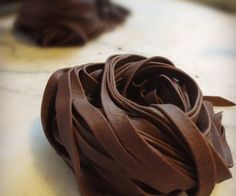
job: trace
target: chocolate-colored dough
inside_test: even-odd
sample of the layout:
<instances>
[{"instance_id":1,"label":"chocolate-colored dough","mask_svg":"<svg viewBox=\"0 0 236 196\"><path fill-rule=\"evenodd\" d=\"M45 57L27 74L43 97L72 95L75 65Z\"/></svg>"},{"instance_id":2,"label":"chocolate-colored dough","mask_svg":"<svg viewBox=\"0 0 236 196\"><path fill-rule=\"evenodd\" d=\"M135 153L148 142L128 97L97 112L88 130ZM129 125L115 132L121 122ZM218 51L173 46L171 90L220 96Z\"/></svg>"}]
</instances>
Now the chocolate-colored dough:
<instances>
[{"instance_id":1,"label":"chocolate-colored dough","mask_svg":"<svg viewBox=\"0 0 236 196\"><path fill-rule=\"evenodd\" d=\"M26 34L34 40L39 46L54 46L77 45L83 44L91 38L98 35L105 30L111 29L119 23L123 22L128 13L126 9L112 3L108 0L27 0L25 2L20 10L19 15L15 24L15 29Z\"/></svg>"},{"instance_id":2,"label":"chocolate-colored dough","mask_svg":"<svg viewBox=\"0 0 236 196\"><path fill-rule=\"evenodd\" d=\"M174 66L169 60L162 57L147 58L135 55L116 55L108 58L105 63L91 64L63 69L55 72L48 81L42 103L42 124L48 140L58 153L74 171L79 185L80 190L82 195L130 195L146 196L167 195L186 195L209 196L216 184L232 177L228 168L233 166L232 156L225 137L225 131L221 123L222 113L214 113L212 103L203 100L203 95L195 81L188 75Z\"/></svg>"}]
</instances>

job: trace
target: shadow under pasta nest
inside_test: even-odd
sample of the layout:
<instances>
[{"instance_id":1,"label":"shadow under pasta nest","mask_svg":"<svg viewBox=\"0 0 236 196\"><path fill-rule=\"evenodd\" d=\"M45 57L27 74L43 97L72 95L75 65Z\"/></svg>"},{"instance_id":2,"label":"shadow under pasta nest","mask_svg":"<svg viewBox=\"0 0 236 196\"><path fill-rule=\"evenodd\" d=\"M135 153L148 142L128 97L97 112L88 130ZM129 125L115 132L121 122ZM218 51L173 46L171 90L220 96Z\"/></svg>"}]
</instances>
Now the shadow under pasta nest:
<instances>
[{"instance_id":1,"label":"shadow under pasta nest","mask_svg":"<svg viewBox=\"0 0 236 196\"><path fill-rule=\"evenodd\" d=\"M37 119L33 122L30 134L30 140L31 152L33 157L34 165L38 174L43 180L46 183L51 187L51 192L55 193L54 196L64 196L67 194L71 196L78 196L79 192L77 184L74 176L72 171L53 149L48 142L43 132L40 119Z\"/></svg>"}]
</instances>

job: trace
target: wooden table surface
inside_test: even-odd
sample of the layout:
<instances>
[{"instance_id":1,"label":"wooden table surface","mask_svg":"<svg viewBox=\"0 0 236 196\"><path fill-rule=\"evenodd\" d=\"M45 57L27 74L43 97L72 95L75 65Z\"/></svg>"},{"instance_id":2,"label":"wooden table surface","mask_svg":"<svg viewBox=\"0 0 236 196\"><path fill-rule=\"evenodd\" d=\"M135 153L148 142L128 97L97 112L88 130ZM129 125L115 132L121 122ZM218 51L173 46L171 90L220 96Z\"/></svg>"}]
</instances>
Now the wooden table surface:
<instances>
[{"instance_id":1,"label":"wooden table surface","mask_svg":"<svg viewBox=\"0 0 236 196\"><path fill-rule=\"evenodd\" d=\"M5 196L72 196L79 195L74 176L68 167L49 145L43 133L40 121L40 108L43 91L47 81L52 72L60 68L91 62L98 62L103 61L110 55L118 53L134 53L149 56L164 56L172 60L179 67L195 78L205 95L219 95L236 102L236 85L235 81L236 65L236 16L229 14L192 2L172 0L122 0L118 2L129 8L132 12L126 23L118 27L115 31L109 32L93 40L83 47L78 47L43 49L27 42L19 36L15 36L12 30L15 14L0 18L0 145L0 195ZM223 124L225 125L227 138L235 160L236 160L236 107L214 108L218 111L224 111ZM215 187L212 196L234 196L236 192L236 167L232 169L233 178Z\"/></svg>"}]
</instances>

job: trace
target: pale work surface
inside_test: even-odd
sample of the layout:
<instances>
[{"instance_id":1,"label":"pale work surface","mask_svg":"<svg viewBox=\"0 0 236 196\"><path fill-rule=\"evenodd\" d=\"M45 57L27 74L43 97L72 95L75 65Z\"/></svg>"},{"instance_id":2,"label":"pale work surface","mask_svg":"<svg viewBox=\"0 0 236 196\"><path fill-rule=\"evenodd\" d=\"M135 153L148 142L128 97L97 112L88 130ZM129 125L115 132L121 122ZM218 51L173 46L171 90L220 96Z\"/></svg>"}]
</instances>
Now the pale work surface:
<instances>
[{"instance_id":1,"label":"pale work surface","mask_svg":"<svg viewBox=\"0 0 236 196\"><path fill-rule=\"evenodd\" d=\"M148 56L159 55L168 57L179 67L194 77L199 84L204 94L211 95L220 95L236 102L236 85L235 81L236 65L236 17L204 6L182 1L166 0L124 0L119 1L131 10L132 14L124 25L120 26L115 31L107 33L89 43L83 47L47 49L42 49L25 42L14 36L11 30L14 19L12 15L0 18L0 109L0 196L75 196L79 194L74 176L68 167L54 151L45 139L40 122L40 108L43 91L49 77L54 70L63 67L91 62L104 61L109 55L117 53L135 53ZM236 161L236 107L215 109L224 111L223 122L226 128L227 138ZM234 196L236 192L236 167L231 170L234 177L216 187L212 196Z\"/></svg>"}]
</instances>

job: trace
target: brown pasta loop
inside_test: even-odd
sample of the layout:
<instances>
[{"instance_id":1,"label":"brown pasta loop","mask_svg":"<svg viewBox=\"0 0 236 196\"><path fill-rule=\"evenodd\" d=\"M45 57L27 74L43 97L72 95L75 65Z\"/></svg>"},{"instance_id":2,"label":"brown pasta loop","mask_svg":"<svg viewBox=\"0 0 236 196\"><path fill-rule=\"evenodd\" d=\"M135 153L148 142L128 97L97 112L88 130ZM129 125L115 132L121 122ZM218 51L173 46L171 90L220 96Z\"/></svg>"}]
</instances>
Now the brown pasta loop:
<instances>
[{"instance_id":1,"label":"brown pasta loop","mask_svg":"<svg viewBox=\"0 0 236 196\"><path fill-rule=\"evenodd\" d=\"M19 12L19 15L15 24L15 29L30 37L36 43L41 46L57 46L78 45L82 45L92 38L124 21L129 12L126 9L110 2L110 0L26 0L23 4Z\"/></svg>"},{"instance_id":2,"label":"brown pasta loop","mask_svg":"<svg viewBox=\"0 0 236 196\"><path fill-rule=\"evenodd\" d=\"M232 156L225 138L225 131L221 123L221 113L214 114L212 103L205 101L199 87L191 77L176 67L169 60L162 57L156 57L148 58L136 55L115 55L108 58L105 63L91 64L64 69L55 72L49 80L44 94L42 106L42 123L46 136L59 155L65 160L75 173L82 195L143 195L147 196L162 195L190 195L207 196L212 192L214 185L231 177L228 167L233 166Z\"/></svg>"}]
</instances>

